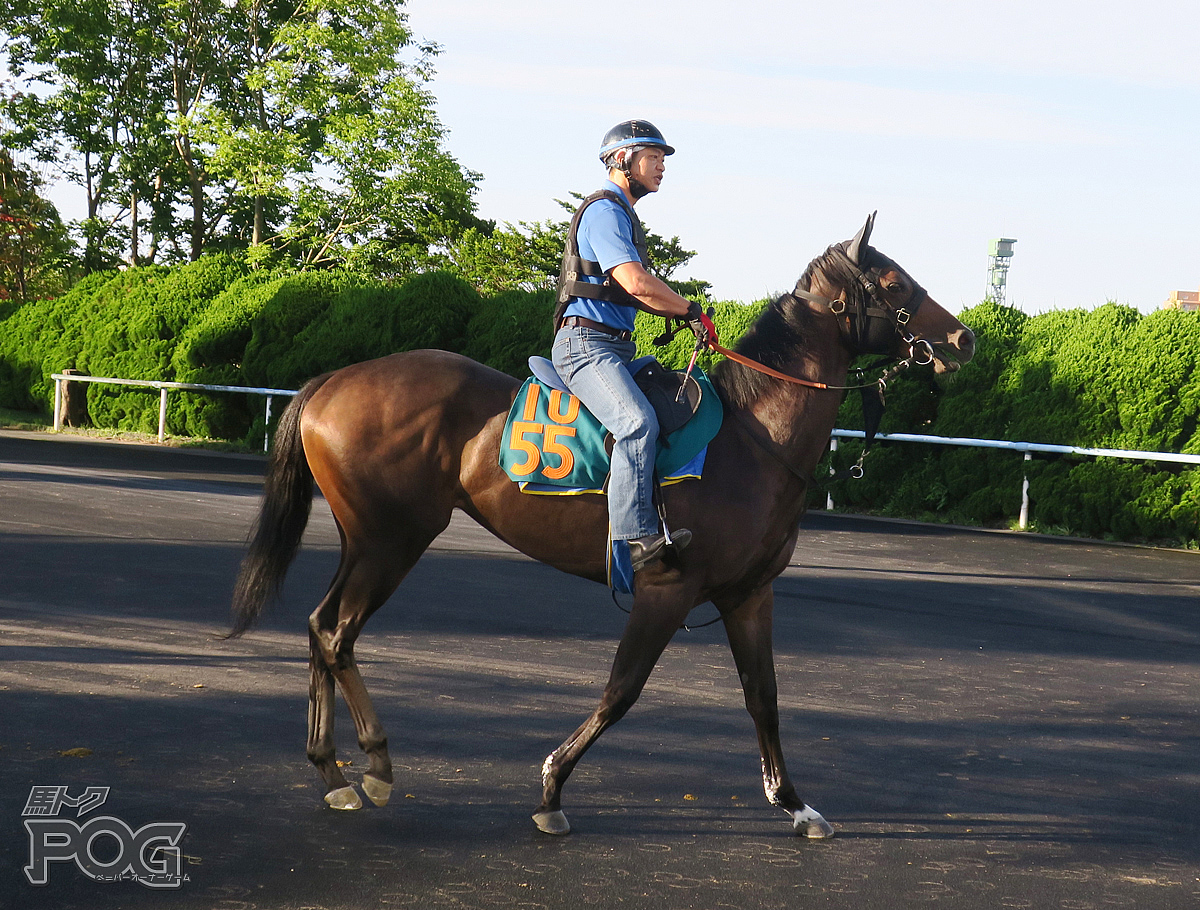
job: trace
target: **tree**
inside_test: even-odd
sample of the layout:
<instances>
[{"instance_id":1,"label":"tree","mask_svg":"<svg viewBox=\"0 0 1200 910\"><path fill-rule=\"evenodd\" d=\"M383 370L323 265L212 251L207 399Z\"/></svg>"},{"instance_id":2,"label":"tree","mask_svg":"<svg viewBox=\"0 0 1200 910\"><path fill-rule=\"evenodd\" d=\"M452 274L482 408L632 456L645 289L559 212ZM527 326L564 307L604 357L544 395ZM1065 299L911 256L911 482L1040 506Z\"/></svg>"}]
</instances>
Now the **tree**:
<instances>
[{"instance_id":1,"label":"tree","mask_svg":"<svg viewBox=\"0 0 1200 910\"><path fill-rule=\"evenodd\" d=\"M39 182L34 172L17 166L8 152L0 148L0 302L13 302L19 305L31 300L56 295L65 289L72 247L56 208L37 193Z\"/></svg>"},{"instance_id":2,"label":"tree","mask_svg":"<svg viewBox=\"0 0 1200 910\"><path fill-rule=\"evenodd\" d=\"M376 269L407 271L427 260L429 247L475 223L473 195L480 176L463 170L441 147L445 132L435 115L433 97L424 87L436 47L414 45L396 0L307 0L282 6L257 0L238 0L230 7L240 19L247 67L231 81L232 88L196 113L193 135L208 149L209 172L234 187L234 196L251 206L250 247L266 247L305 268L364 264ZM406 64L401 54L415 51L417 60ZM284 223L271 224L272 206Z\"/></svg>"},{"instance_id":3,"label":"tree","mask_svg":"<svg viewBox=\"0 0 1200 910\"><path fill-rule=\"evenodd\" d=\"M570 220L507 224L502 229L490 224L467 230L449 246L445 253L446 265L461 275L483 293L496 293L509 290L536 291L556 288ZM649 271L668 283L678 294L701 301L709 300L710 283L700 279L675 280L671 276L690 261L696 252L684 249L678 235L669 239L652 232L646 232L650 261ZM583 194L572 192L574 203L555 200L562 208L573 213Z\"/></svg>"},{"instance_id":4,"label":"tree","mask_svg":"<svg viewBox=\"0 0 1200 910\"><path fill-rule=\"evenodd\" d=\"M441 146L445 135L426 87L436 47L415 45L398 0L8 0L0 10L0 26L12 70L26 89L5 105L13 139L83 188L87 199L85 270L114 264L114 231L125 225L124 259L135 264L159 256L195 259L213 246L249 246L257 258L281 258L308 268L365 263L378 268L406 270L429 263L431 249L476 224L473 196L480 176L464 170Z\"/></svg>"},{"instance_id":5,"label":"tree","mask_svg":"<svg viewBox=\"0 0 1200 910\"><path fill-rule=\"evenodd\" d=\"M9 98L5 112L13 127L9 139L20 137L34 154L84 190L87 214L81 225L85 243L83 265L86 273L110 266L119 258L138 263L139 202L146 199L159 215L172 201L161 194L167 147L160 86L153 73L161 54L159 5L151 0L12 0L0 11L0 30L5 32L10 71L24 83L27 90ZM129 230L125 243L116 240L112 234L123 221Z\"/></svg>"}]
</instances>

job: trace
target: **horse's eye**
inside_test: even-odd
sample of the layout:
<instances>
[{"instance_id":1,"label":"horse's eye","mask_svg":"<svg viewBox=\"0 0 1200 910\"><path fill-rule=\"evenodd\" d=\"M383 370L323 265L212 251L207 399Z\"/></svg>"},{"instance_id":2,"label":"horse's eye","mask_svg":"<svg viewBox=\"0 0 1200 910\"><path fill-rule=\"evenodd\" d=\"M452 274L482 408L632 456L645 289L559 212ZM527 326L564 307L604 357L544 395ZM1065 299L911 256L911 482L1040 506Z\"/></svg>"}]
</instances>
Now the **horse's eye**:
<instances>
[{"instance_id":1,"label":"horse's eye","mask_svg":"<svg viewBox=\"0 0 1200 910\"><path fill-rule=\"evenodd\" d=\"M898 282L891 282L884 285L885 289L889 292L898 292L903 289L903 285Z\"/></svg>"}]
</instances>

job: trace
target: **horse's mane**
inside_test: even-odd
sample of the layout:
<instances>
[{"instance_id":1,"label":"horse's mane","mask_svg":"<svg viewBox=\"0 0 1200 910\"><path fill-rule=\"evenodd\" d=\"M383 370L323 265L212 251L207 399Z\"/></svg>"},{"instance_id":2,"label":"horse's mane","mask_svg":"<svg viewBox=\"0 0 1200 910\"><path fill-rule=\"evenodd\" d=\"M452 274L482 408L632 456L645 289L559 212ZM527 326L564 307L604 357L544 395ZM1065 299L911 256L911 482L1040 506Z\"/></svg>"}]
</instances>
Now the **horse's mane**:
<instances>
[{"instance_id":1,"label":"horse's mane","mask_svg":"<svg viewBox=\"0 0 1200 910\"><path fill-rule=\"evenodd\" d=\"M734 350L773 369L782 370L798 350L810 344L816 315L809 306L801 305L790 294L783 294L771 301L762 313L734 345ZM711 377L714 384L726 402L736 407L745 408L757 400L771 380L765 375L726 359L713 367ZM825 253L811 261L795 285L809 291L814 272L819 271L841 278L841 258L837 255L844 245L838 244L828 248Z\"/></svg>"}]
</instances>

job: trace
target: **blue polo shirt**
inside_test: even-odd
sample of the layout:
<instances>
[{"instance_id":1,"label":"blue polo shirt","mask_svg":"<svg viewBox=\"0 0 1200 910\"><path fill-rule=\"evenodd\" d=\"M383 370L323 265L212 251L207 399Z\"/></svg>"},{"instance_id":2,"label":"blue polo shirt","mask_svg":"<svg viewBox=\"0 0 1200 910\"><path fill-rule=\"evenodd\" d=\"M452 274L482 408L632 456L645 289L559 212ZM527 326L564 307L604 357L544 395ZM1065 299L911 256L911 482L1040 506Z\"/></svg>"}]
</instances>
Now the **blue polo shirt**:
<instances>
[{"instance_id":1,"label":"blue polo shirt","mask_svg":"<svg viewBox=\"0 0 1200 910\"><path fill-rule=\"evenodd\" d=\"M590 204L583 214L577 233L578 252L582 259L598 262L605 273L609 274L613 268L624 263L641 261L634 243L632 222L624 207L618 202L602 198ZM597 299L573 297L563 315L576 315L596 321L618 330L633 330L637 309ZM601 188L623 195L621 190L614 182L606 180ZM581 280L597 284L603 283L600 277L580 276Z\"/></svg>"}]
</instances>

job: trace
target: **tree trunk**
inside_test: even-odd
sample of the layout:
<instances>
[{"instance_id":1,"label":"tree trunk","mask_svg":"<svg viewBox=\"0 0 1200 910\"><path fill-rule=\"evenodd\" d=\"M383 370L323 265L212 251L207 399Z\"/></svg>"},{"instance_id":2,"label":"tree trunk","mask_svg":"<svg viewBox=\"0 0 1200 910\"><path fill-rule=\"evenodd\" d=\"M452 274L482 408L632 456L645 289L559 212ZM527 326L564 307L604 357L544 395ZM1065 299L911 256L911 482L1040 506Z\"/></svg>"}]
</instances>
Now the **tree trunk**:
<instances>
[{"instance_id":1,"label":"tree trunk","mask_svg":"<svg viewBox=\"0 0 1200 910\"><path fill-rule=\"evenodd\" d=\"M191 235L191 250L190 259L194 261L198 260L202 254L204 245L205 233L204 206L204 195L203 182L194 172L191 181L192 205L193 213Z\"/></svg>"},{"instance_id":2,"label":"tree trunk","mask_svg":"<svg viewBox=\"0 0 1200 910\"><path fill-rule=\"evenodd\" d=\"M129 261L131 266L136 268L140 265L139 248L138 200L138 195L135 189L131 194L130 205L131 227L131 245Z\"/></svg>"},{"instance_id":3,"label":"tree trunk","mask_svg":"<svg viewBox=\"0 0 1200 910\"><path fill-rule=\"evenodd\" d=\"M263 242L265 233L265 222L264 201L262 195L254 195L254 215L252 239L252 245L257 246Z\"/></svg>"}]
</instances>

